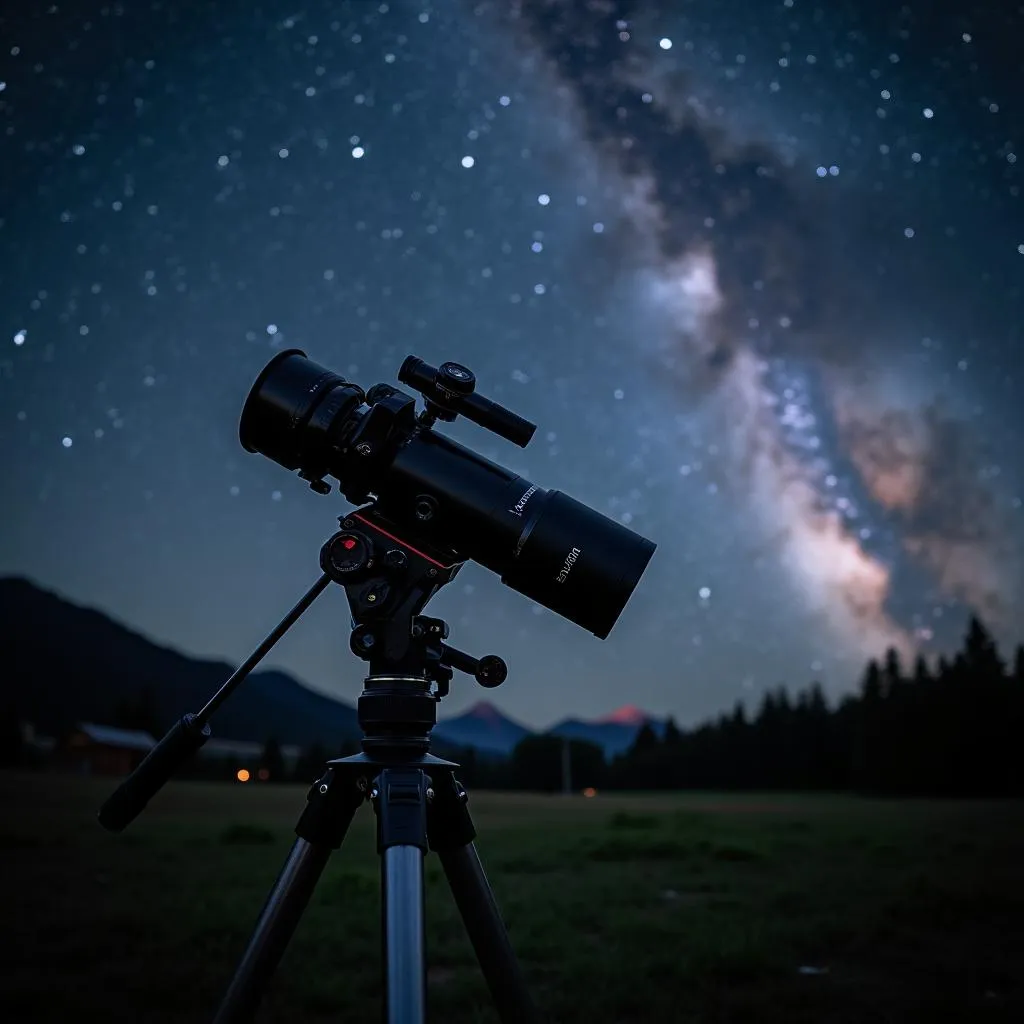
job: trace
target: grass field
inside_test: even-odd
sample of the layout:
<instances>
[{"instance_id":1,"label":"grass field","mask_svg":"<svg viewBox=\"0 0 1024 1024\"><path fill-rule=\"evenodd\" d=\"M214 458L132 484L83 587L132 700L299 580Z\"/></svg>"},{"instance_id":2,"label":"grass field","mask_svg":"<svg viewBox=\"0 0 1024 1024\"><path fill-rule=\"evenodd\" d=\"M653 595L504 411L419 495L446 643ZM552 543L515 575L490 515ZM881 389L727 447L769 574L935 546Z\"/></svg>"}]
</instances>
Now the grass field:
<instances>
[{"instance_id":1,"label":"grass field","mask_svg":"<svg viewBox=\"0 0 1024 1024\"><path fill-rule=\"evenodd\" d=\"M885 802L833 797L678 794L572 798L480 793L471 798L480 851L535 995L553 1022L924 1022L1024 1021L1024 803ZM95 823L95 811L112 787L108 781L0 772L3 945L3 1016L11 1021L209 1021L294 836L291 829L304 803L305 787L172 783L123 835L109 836ZM277 974L258 1020L297 1022L380 1020L379 879L371 808L366 807L328 869ZM431 1020L455 1023L497 1021L435 856L427 860Z\"/></svg>"}]
</instances>

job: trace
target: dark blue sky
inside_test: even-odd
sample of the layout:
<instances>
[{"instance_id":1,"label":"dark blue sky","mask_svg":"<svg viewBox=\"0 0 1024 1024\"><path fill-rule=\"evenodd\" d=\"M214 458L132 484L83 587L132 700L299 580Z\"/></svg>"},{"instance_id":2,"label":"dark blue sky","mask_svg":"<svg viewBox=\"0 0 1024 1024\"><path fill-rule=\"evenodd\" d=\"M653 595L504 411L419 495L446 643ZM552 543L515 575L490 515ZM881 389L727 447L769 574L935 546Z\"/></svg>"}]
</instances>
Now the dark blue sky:
<instances>
[{"instance_id":1,"label":"dark blue sky","mask_svg":"<svg viewBox=\"0 0 1024 1024\"><path fill-rule=\"evenodd\" d=\"M449 619L457 646L505 656L511 677L492 697L531 726L631 703L691 723L775 684L821 681L833 696L853 687L866 658L890 644L931 653L955 647L968 610L984 613L1003 643L1018 642L1024 538L1020 385L1024 221L1020 201L1022 133L1018 12L988 7L827 5L667 4L440 4L403 0L391 3L77 5L0 15L0 463L5 478L0 572L21 574L191 654L241 659L317 575L317 552L344 507L237 445L237 418L252 379L277 348L294 346L364 385L392 381L405 355L464 361L476 371L482 390L539 425L525 452L462 422L452 435L544 486L565 490L658 542L656 557L610 638L603 642L502 587L496 577L471 565L429 608ZM326 594L269 658L314 687L354 700L364 667L348 653L346 606L339 590ZM444 708L450 715L481 695L461 677Z\"/></svg>"}]
</instances>

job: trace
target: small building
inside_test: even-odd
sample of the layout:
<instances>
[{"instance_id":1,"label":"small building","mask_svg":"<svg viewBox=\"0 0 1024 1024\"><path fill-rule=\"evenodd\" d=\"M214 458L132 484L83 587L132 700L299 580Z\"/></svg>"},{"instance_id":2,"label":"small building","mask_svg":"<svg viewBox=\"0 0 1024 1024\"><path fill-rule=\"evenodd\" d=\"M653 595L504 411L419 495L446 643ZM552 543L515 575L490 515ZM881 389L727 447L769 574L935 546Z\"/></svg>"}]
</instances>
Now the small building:
<instances>
[{"instance_id":1,"label":"small building","mask_svg":"<svg viewBox=\"0 0 1024 1024\"><path fill-rule=\"evenodd\" d=\"M57 758L63 767L78 774L89 775L123 776L131 773L156 744L156 740L147 732L122 729L90 723L79 723L62 746Z\"/></svg>"}]
</instances>

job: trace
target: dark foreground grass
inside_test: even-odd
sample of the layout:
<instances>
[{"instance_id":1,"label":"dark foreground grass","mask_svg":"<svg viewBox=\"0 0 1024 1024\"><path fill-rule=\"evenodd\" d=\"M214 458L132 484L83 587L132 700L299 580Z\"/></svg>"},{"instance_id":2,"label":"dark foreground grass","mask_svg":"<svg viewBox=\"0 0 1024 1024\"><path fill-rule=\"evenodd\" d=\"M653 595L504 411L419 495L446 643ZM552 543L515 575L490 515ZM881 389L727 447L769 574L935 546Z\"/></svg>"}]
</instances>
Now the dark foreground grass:
<instances>
[{"instance_id":1,"label":"dark foreground grass","mask_svg":"<svg viewBox=\"0 0 1024 1024\"><path fill-rule=\"evenodd\" d=\"M705 795L550 797L476 793L471 800L480 851L535 995L553 1021L610 1024L624 1022L949 1022L1024 1021L1024 803L876 802L834 797ZM3 1018L13 1021L209 1021L288 849L305 788L172 783L122 836L108 836L94 820L111 784L52 775L0 774L0 833ZM342 851L334 855L276 977L259 1021L306 1022L380 1020L379 887L371 811L362 810ZM435 856L427 860L431 1020L454 1024L497 1021Z\"/></svg>"}]
</instances>

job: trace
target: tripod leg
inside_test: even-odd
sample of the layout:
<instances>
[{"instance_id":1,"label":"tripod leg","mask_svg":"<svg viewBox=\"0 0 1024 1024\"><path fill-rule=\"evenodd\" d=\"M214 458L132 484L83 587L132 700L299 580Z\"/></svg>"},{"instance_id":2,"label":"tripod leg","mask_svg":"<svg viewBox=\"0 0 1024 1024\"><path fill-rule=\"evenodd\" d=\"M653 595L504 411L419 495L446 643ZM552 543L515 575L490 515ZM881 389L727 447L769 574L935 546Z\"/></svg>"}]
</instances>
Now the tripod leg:
<instances>
[{"instance_id":1,"label":"tripod leg","mask_svg":"<svg viewBox=\"0 0 1024 1024\"><path fill-rule=\"evenodd\" d=\"M466 805L466 793L451 774L446 778L437 777L428 820L430 847L437 852L457 906L500 1017L504 1024L536 1024L541 1017L530 995L474 843L475 830Z\"/></svg>"},{"instance_id":2,"label":"tripod leg","mask_svg":"<svg viewBox=\"0 0 1024 1024\"><path fill-rule=\"evenodd\" d=\"M378 849L382 856L382 900L386 1003L386 1021L390 1024L424 1024L426 1017L426 982L423 859L427 849L426 814L428 777L419 769L386 769L378 775L373 795L378 822Z\"/></svg>"},{"instance_id":3,"label":"tripod leg","mask_svg":"<svg viewBox=\"0 0 1024 1024\"><path fill-rule=\"evenodd\" d=\"M282 956L332 851L329 847L318 846L299 838L295 842L271 892L243 957L239 964L215 1018L215 1024L238 1024L252 1019L261 1000L271 976Z\"/></svg>"},{"instance_id":4,"label":"tripod leg","mask_svg":"<svg viewBox=\"0 0 1024 1024\"><path fill-rule=\"evenodd\" d=\"M306 807L295 830L298 836L263 909L247 948L237 968L215 1018L215 1024L243 1024L254 1016L272 975L283 955L333 850L339 847L357 809L364 797L351 778L330 769L310 789Z\"/></svg>"}]
</instances>

